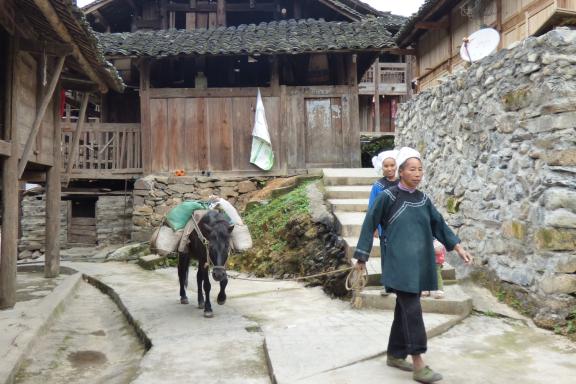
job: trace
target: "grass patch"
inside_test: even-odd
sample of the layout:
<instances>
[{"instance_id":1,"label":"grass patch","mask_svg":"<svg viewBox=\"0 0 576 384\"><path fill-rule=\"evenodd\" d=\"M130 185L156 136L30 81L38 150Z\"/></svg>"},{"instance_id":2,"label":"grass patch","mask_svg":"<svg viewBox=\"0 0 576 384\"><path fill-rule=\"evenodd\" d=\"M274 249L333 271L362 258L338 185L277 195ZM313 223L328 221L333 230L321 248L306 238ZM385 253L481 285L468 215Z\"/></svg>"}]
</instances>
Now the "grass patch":
<instances>
[{"instance_id":1,"label":"grass patch","mask_svg":"<svg viewBox=\"0 0 576 384\"><path fill-rule=\"evenodd\" d=\"M271 200L268 204L260 205L253 208L245 215L244 220L250 229L253 240L257 241L270 236L278 238L279 233L294 216L308 213L309 203L306 193L306 186L311 182L306 182L284 195ZM286 245L281 242L275 243L276 251L280 251Z\"/></svg>"}]
</instances>

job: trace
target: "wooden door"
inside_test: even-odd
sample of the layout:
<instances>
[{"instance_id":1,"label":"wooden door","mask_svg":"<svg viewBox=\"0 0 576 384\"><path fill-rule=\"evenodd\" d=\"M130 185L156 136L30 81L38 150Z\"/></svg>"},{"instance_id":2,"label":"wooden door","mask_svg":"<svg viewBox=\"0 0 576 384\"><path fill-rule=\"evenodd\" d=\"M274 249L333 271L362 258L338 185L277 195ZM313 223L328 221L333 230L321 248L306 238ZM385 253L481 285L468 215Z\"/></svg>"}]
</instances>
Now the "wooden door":
<instances>
[{"instance_id":1,"label":"wooden door","mask_svg":"<svg viewBox=\"0 0 576 384\"><path fill-rule=\"evenodd\" d=\"M92 198L90 199L78 199L70 201L70 206L68 212L68 243L90 245L94 245L97 243L96 220L96 199Z\"/></svg>"},{"instance_id":2,"label":"wooden door","mask_svg":"<svg viewBox=\"0 0 576 384\"><path fill-rule=\"evenodd\" d=\"M308 98L305 100L306 112L306 144L305 161L307 167L344 166L343 160L344 144L342 129L342 103L341 98Z\"/></svg>"}]
</instances>

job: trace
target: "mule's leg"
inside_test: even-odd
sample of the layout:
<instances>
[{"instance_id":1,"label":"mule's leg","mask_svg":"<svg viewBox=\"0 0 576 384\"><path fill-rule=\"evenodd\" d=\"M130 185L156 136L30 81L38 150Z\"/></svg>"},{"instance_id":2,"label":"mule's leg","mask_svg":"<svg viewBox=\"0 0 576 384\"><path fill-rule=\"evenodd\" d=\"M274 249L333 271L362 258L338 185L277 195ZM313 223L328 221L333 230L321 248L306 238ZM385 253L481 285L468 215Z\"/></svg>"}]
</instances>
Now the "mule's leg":
<instances>
[{"instance_id":1,"label":"mule's leg","mask_svg":"<svg viewBox=\"0 0 576 384\"><path fill-rule=\"evenodd\" d=\"M211 284L209 278L209 273L207 268L203 270L203 284L205 295L204 316L207 317L213 317L213 314L210 300L210 296Z\"/></svg>"},{"instance_id":2,"label":"mule's leg","mask_svg":"<svg viewBox=\"0 0 576 384\"><path fill-rule=\"evenodd\" d=\"M180 300L181 304L188 304L189 302L186 293L186 288L188 284L188 273L189 269L190 259L189 255L183 253L178 255L178 273L180 288Z\"/></svg>"},{"instance_id":3,"label":"mule's leg","mask_svg":"<svg viewBox=\"0 0 576 384\"><path fill-rule=\"evenodd\" d=\"M199 265L196 278L197 278L197 282L198 300L198 308L200 309L204 309L205 302L203 293L202 288L203 277L204 273L203 268L201 265Z\"/></svg>"},{"instance_id":4,"label":"mule's leg","mask_svg":"<svg viewBox=\"0 0 576 384\"><path fill-rule=\"evenodd\" d=\"M228 283L228 279L227 277L220 281L220 291L217 297L217 302L220 306L221 305L225 304L227 296L226 298L226 295L225 290Z\"/></svg>"}]
</instances>

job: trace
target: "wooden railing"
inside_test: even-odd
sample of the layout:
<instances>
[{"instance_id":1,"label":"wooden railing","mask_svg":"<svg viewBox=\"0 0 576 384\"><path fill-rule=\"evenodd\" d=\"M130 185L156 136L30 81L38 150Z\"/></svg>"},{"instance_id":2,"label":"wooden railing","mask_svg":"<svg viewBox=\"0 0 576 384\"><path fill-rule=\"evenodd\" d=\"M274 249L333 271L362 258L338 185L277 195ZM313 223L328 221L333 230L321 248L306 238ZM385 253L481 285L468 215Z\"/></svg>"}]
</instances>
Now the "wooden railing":
<instances>
[{"instance_id":1,"label":"wooden railing","mask_svg":"<svg viewBox=\"0 0 576 384\"><path fill-rule=\"evenodd\" d=\"M142 174L141 139L140 124L86 123L80 135L79 146L76 152L76 158L70 175L74 178L122 178ZM71 151L72 140L76 124L68 125L64 123L62 129L62 156L64 164L64 169L66 169Z\"/></svg>"},{"instance_id":2,"label":"wooden railing","mask_svg":"<svg viewBox=\"0 0 576 384\"><path fill-rule=\"evenodd\" d=\"M406 72L406 63L376 63L368 69L359 84L359 90L360 94L375 94L376 84L376 80L375 72L377 66L379 77L378 85L380 95L384 95L388 94L393 95L401 95L407 93Z\"/></svg>"}]
</instances>

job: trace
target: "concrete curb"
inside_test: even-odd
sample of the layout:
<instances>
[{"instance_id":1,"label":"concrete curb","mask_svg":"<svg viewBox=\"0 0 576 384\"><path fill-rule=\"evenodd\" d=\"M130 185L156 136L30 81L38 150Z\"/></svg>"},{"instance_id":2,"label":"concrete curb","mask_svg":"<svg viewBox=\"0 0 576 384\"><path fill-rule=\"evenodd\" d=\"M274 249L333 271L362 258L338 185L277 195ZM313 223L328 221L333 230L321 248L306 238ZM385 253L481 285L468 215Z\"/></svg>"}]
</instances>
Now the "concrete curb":
<instances>
[{"instance_id":1,"label":"concrete curb","mask_svg":"<svg viewBox=\"0 0 576 384\"><path fill-rule=\"evenodd\" d=\"M140 325L138 321L134 319L134 318L129 311L122 301L120 297L116 291L112 288L106 284L99 280L89 275L83 274L83 277L85 281L93 286L109 297L118 307L130 325L134 330L138 338L142 342L147 352L152 346L152 341L146 334Z\"/></svg>"},{"instance_id":2,"label":"concrete curb","mask_svg":"<svg viewBox=\"0 0 576 384\"><path fill-rule=\"evenodd\" d=\"M13 342L9 352L0 364L0 384L12 384L19 369L25 357L30 353L39 337L43 335L52 324L57 315L65 308L67 302L77 289L82 279L82 273L75 273L64 280L49 294L40 300L37 306L31 309L30 313L27 313L27 317L31 317L29 330L19 336L17 342ZM27 266L18 270L36 270L40 266ZM71 273L72 269L66 267L66 272Z\"/></svg>"}]
</instances>

